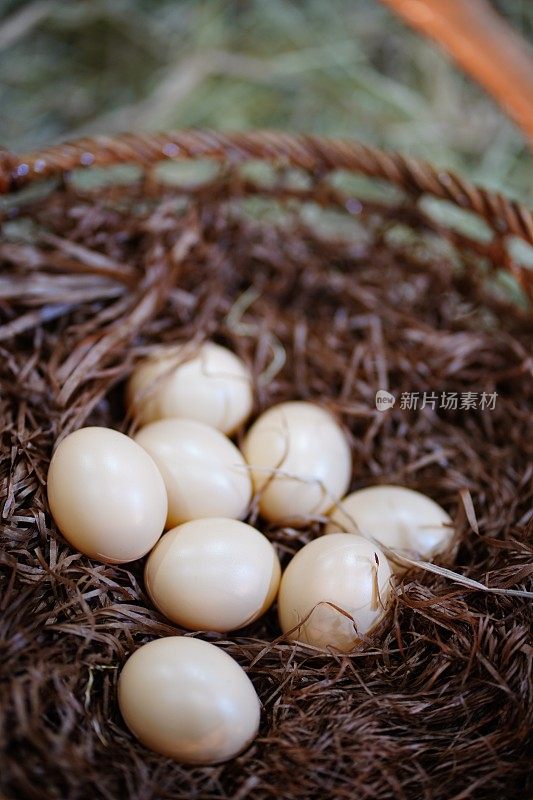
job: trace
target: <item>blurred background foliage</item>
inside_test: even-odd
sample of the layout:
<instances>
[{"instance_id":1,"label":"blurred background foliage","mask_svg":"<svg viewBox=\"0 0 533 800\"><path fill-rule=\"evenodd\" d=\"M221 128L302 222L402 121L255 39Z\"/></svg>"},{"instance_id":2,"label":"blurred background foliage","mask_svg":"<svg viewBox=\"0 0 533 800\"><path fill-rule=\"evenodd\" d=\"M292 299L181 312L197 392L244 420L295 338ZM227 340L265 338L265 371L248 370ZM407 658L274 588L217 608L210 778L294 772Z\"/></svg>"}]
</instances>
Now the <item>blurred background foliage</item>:
<instances>
[{"instance_id":1,"label":"blurred background foliage","mask_svg":"<svg viewBox=\"0 0 533 800\"><path fill-rule=\"evenodd\" d=\"M533 198L533 165L520 134L481 90L459 72L435 46L410 30L375 0L97 0L0 0L0 145L19 151L82 133L198 126L234 129L270 127L352 137L427 158L530 202ZM530 42L533 37L533 0L494 0L494 5Z\"/></svg>"}]
</instances>

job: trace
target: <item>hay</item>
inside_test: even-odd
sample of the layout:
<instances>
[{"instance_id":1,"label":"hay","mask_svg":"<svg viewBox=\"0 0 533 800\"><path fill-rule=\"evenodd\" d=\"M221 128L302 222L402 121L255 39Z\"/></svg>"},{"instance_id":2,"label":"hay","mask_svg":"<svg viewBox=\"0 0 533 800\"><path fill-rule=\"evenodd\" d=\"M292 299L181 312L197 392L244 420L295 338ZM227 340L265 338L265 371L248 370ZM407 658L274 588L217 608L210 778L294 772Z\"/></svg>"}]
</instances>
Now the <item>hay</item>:
<instances>
[{"instance_id":1,"label":"hay","mask_svg":"<svg viewBox=\"0 0 533 800\"><path fill-rule=\"evenodd\" d=\"M459 585L431 572L406 572L394 611L365 649L347 658L280 641L275 611L237 635L200 634L232 654L250 674L264 706L257 742L235 761L213 767L183 767L143 749L124 728L114 695L118 673L129 652L152 638L181 632L152 609L143 588L141 562L118 567L94 563L70 549L51 523L46 501L46 474L54 440L79 426L96 423L127 430L122 398L124 381L136 360L154 344L211 337L232 348L249 363L258 384L256 412L284 399L315 399L339 413L352 442L355 466L352 488L379 482L400 483L429 494L454 515L461 542L452 568L470 579L499 589L531 590L531 326L526 312L511 304L471 256L463 256L429 229L419 213L405 205L386 213L378 204L351 204L360 223L335 232L308 222L309 212L286 206L283 225L241 211L227 195L244 189L230 174L193 193L186 207L182 190L149 185L86 191L66 185L44 199L4 211L0 285L0 388L2 508L0 652L0 787L8 800L244 798L456 798L525 798L532 784L527 756L533 704L529 599ZM373 395L381 387L399 395L413 391L499 392L494 411L393 410L376 412ZM317 521L302 531L264 527L284 561L321 529Z\"/></svg>"}]
</instances>

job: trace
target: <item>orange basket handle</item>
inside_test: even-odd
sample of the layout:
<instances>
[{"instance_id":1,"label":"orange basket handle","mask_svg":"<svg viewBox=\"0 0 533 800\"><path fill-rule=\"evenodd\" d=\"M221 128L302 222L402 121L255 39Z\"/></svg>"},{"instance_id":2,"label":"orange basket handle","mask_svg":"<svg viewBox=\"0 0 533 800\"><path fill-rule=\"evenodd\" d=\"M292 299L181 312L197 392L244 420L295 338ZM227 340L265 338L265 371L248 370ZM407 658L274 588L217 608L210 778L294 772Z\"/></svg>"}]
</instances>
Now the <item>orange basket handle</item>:
<instances>
[{"instance_id":1,"label":"orange basket handle","mask_svg":"<svg viewBox=\"0 0 533 800\"><path fill-rule=\"evenodd\" d=\"M437 42L456 60L458 64L492 95L500 105L522 130L529 142L533 144L533 56L526 42L497 14L486 0L380 0L406 20L409 24Z\"/></svg>"}]
</instances>

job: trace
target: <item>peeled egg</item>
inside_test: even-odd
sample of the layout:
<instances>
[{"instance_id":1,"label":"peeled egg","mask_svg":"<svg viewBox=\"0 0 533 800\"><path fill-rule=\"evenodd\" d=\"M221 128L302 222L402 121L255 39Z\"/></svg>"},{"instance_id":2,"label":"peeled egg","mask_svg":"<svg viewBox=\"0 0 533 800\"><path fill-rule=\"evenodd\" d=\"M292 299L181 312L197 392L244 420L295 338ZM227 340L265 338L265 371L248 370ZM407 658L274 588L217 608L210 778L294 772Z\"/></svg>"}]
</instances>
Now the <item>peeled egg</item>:
<instances>
[{"instance_id":1,"label":"peeled egg","mask_svg":"<svg viewBox=\"0 0 533 800\"><path fill-rule=\"evenodd\" d=\"M419 492L401 486L385 485L378 485L359 490L345 497L330 515L331 519L326 528L326 533L342 530L373 538L386 547L394 549L412 558L426 560L430 560L447 549L453 538L452 519L435 501ZM392 569L397 573L406 570L405 566L391 562Z\"/></svg>"},{"instance_id":2,"label":"peeled egg","mask_svg":"<svg viewBox=\"0 0 533 800\"><path fill-rule=\"evenodd\" d=\"M248 468L240 452L232 442L221 432L198 421L186 419L167 419L154 422L142 428L134 437L136 442L153 458L163 477L168 492L168 510L167 527L172 527L190 520L209 517L219 517L238 518L244 516L251 498L251 482Z\"/></svg>"},{"instance_id":3,"label":"peeled egg","mask_svg":"<svg viewBox=\"0 0 533 800\"><path fill-rule=\"evenodd\" d=\"M327 512L344 493L348 487L351 475L351 459L350 448L342 429L331 414L318 406L307 402L287 402L272 407L262 414L252 426L246 437L243 448L244 455L252 470L252 477L255 490L260 492L260 511L265 518L274 522L290 522L294 525L303 524L306 517Z\"/></svg>"},{"instance_id":4,"label":"peeled egg","mask_svg":"<svg viewBox=\"0 0 533 800\"><path fill-rule=\"evenodd\" d=\"M145 571L146 588L155 606L167 617L182 626L192 630L210 630L225 632L241 628L255 620L269 608L276 596L280 578L280 564L274 548L264 535L248 524L230 519L217 518L194 520L175 528L164 535L147 560Z\"/></svg>"},{"instance_id":5,"label":"peeled egg","mask_svg":"<svg viewBox=\"0 0 533 800\"><path fill-rule=\"evenodd\" d=\"M282 576L278 599L279 620L282 630L292 639L324 649L330 647L345 652L352 649L381 620L389 600L391 571L386 558L378 548L366 539L358 535L341 533L321 537L304 546L292 559Z\"/></svg>"},{"instance_id":6,"label":"peeled egg","mask_svg":"<svg viewBox=\"0 0 533 800\"><path fill-rule=\"evenodd\" d=\"M121 673L118 685L118 701L123 718L131 732L149 749L186 764L213 764L233 758L248 746L257 734L260 718L260 702L252 683L240 665L221 649L207 642L193 638L176 636L155 640L142 646L130 656Z\"/></svg>"},{"instance_id":7,"label":"peeled egg","mask_svg":"<svg viewBox=\"0 0 533 800\"><path fill-rule=\"evenodd\" d=\"M183 417L198 420L230 434L248 418L253 404L252 382L250 373L244 362L228 349L211 342L206 342L194 350L184 345L162 348L140 363L131 376L127 390L127 405L140 423L145 424L163 418Z\"/></svg>"},{"instance_id":8,"label":"peeled egg","mask_svg":"<svg viewBox=\"0 0 533 800\"><path fill-rule=\"evenodd\" d=\"M58 446L52 458L48 474L48 499L52 515L60 531L73 547L91 557L108 563L124 563L143 557L154 545L162 533L167 513L167 496L162 476L152 458L134 441L120 432L102 427L86 427L71 433Z\"/></svg>"}]
</instances>

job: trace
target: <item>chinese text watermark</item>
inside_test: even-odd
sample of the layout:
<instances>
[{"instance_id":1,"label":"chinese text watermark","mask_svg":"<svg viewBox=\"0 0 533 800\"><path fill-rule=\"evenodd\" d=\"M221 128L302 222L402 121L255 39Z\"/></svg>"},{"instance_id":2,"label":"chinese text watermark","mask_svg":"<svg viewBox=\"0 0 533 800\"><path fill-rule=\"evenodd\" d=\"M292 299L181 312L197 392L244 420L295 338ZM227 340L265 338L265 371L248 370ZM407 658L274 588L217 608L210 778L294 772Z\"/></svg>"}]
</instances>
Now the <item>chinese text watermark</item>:
<instances>
[{"instance_id":1,"label":"chinese text watermark","mask_svg":"<svg viewBox=\"0 0 533 800\"><path fill-rule=\"evenodd\" d=\"M439 392L429 391L415 391L413 392L402 392L399 397L399 408L407 410L421 410L425 408L448 410L494 410L498 396L497 392L477 392L471 391L461 392L443 391ZM390 392L383 390L377 390L375 398L376 408L380 411L384 411L394 406L397 398Z\"/></svg>"}]
</instances>

